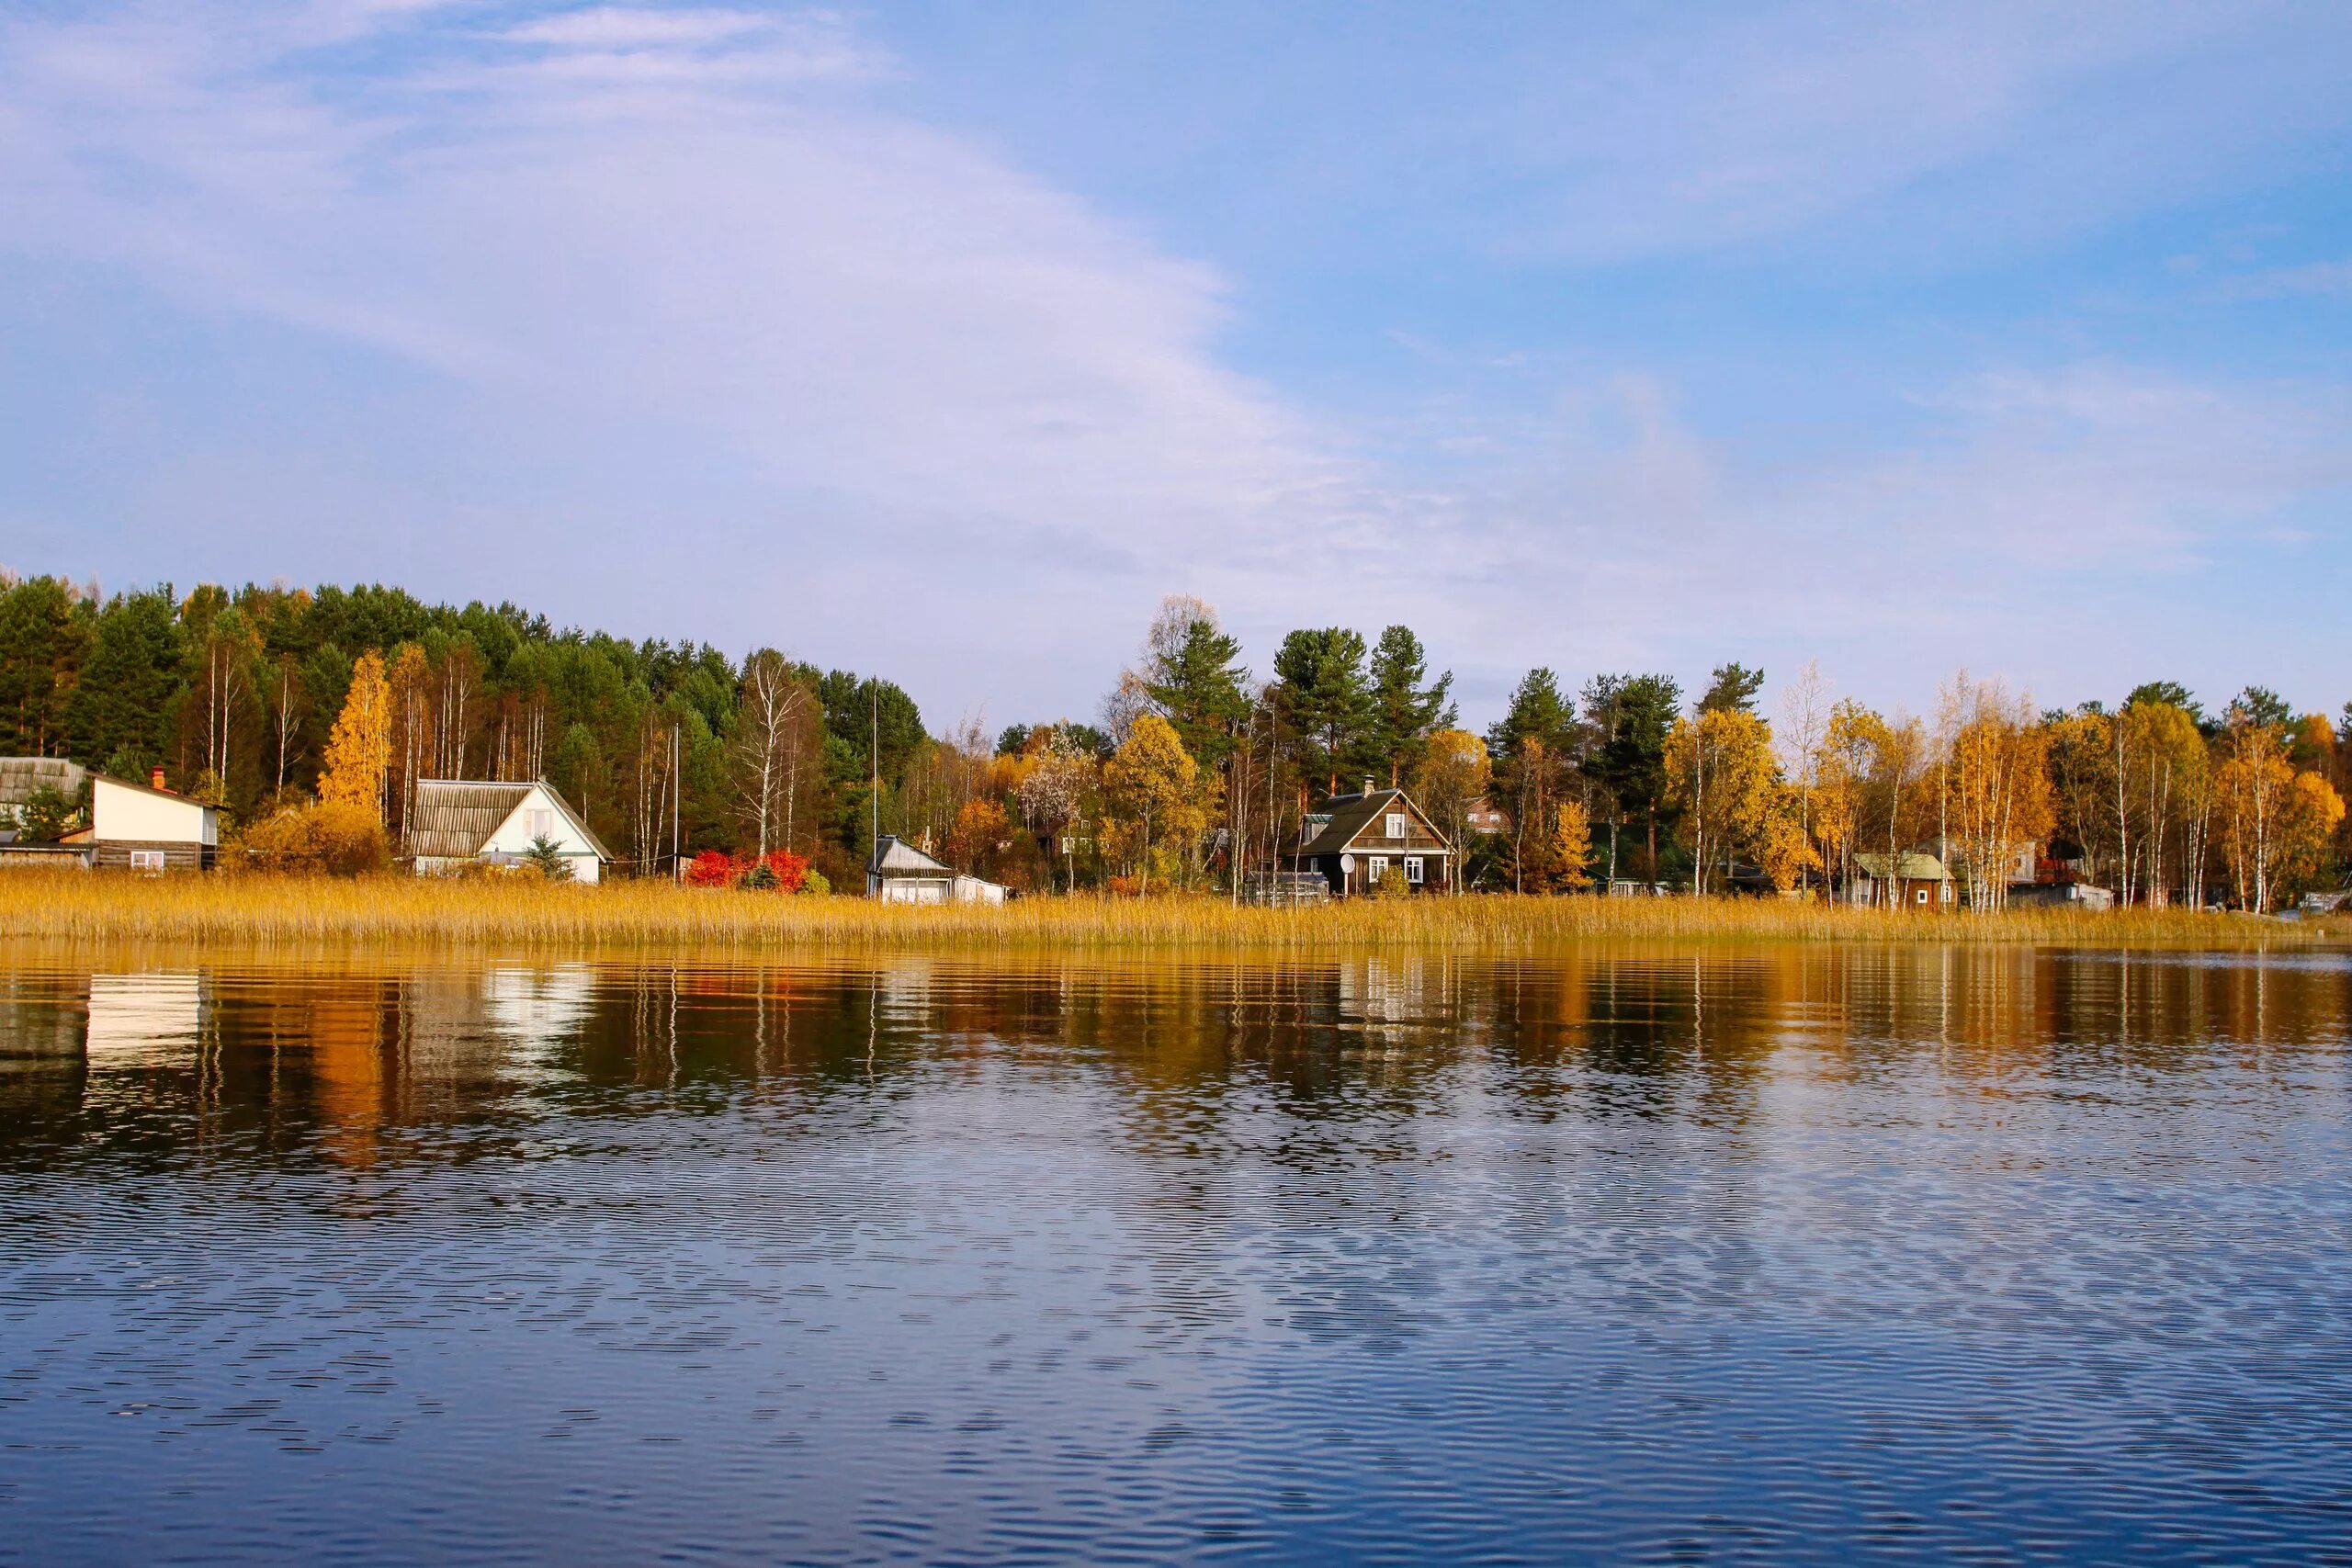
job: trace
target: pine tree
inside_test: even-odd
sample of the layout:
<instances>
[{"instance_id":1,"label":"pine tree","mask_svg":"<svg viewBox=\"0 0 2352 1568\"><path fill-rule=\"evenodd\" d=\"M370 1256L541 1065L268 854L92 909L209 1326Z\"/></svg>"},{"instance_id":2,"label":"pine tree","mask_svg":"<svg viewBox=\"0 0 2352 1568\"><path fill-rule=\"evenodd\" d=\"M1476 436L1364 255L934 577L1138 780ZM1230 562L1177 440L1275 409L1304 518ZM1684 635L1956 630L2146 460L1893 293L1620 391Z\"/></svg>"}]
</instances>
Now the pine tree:
<instances>
[{"instance_id":1,"label":"pine tree","mask_svg":"<svg viewBox=\"0 0 2352 1568\"><path fill-rule=\"evenodd\" d=\"M1753 714L1755 698L1763 684L1765 674L1761 669L1750 669L1735 661L1717 666L1712 673L1712 683L1696 706L1701 714L1729 710Z\"/></svg>"},{"instance_id":2,"label":"pine tree","mask_svg":"<svg viewBox=\"0 0 2352 1568\"><path fill-rule=\"evenodd\" d=\"M1680 698L1679 684L1665 675L1611 677L1608 715L1602 741L1586 771L1611 791L1618 804L1619 820L1632 814L1644 818L1647 845L1645 875L1654 879L1657 870L1657 826L1665 806L1667 781L1665 763L1666 739L1677 717Z\"/></svg>"},{"instance_id":3,"label":"pine tree","mask_svg":"<svg viewBox=\"0 0 2352 1568\"><path fill-rule=\"evenodd\" d=\"M1364 675L1365 643L1361 634L1343 628L1295 630L1287 635L1274 660L1285 717L1298 738L1301 771L1307 779L1322 779L1328 795L1338 795L1340 771L1357 761L1371 721L1371 704Z\"/></svg>"},{"instance_id":4,"label":"pine tree","mask_svg":"<svg viewBox=\"0 0 2352 1568\"><path fill-rule=\"evenodd\" d=\"M143 592L118 595L96 617L90 650L66 710L73 755L87 763L134 773L164 759L184 690L181 638L173 591L168 586Z\"/></svg>"},{"instance_id":5,"label":"pine tree","mask_svg":"<svg viewBox=\"0 0 2352 1568\"><path fill-rule=\"evenodd\" d=\"M1418 767L1433 732L1454 723L1457 712L1450 700L1451 671L1426 685L1427 663L1423 646L1408 627L1399 625L1385 627L1371 656L1370 692L1369 761L1386 771L1388 785L1396 788Z\"/></svg>"},{"instance_id":6,"label":"pine tree","mask_svg":"<svg viewBox=\"0 0 2352 1568\"><path fill-rule=\"evenodd\" d=\"M1187 751L1203 766L1220 769L1235 748L1235 738L1249 716L1250 703L1244 690L1250 672L1238 664L1239 643L1207 618L1193 618L1172 650L1155 653L1142 672L1144 692L1168 719Z\"/></svg>"},{"instance_id":7,"label":"pine tree","mask_svg":"<svg viewBox=\"0 0 2352 1568\"><path fill-rule=\"evenodd\" d=\"M0 589L0 751L47 757L62 748L66 737L65 710L89 640L88 616L66 582L52 577L37 577Z\"/></svg>"}]
</instances>

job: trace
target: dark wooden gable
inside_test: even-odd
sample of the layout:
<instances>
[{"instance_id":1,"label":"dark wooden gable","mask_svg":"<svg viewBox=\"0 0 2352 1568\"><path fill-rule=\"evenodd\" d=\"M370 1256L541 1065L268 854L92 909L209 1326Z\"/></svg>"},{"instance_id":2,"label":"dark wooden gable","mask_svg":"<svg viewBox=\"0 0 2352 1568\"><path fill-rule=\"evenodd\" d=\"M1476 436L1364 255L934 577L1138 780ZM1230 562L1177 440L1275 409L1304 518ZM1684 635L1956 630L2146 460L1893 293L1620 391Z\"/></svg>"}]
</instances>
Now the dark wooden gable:
<instances>
[{"instance_id":1,"label":"dark wooden gable","mask_svg":"<svg viewBox=\"0 0 2352 1568\"><path fill-rule=\"evenodd\" d=\"M1349 852L1442 854L1451 852L1451 844L1402 789L1380 790L1330 801L1330 819L1301 852L1311 857ZM1399 840L1386 837L1385 818L1392 812L1402 812L1407 818L1407 836Z\"/></svg>"}]
</instances>

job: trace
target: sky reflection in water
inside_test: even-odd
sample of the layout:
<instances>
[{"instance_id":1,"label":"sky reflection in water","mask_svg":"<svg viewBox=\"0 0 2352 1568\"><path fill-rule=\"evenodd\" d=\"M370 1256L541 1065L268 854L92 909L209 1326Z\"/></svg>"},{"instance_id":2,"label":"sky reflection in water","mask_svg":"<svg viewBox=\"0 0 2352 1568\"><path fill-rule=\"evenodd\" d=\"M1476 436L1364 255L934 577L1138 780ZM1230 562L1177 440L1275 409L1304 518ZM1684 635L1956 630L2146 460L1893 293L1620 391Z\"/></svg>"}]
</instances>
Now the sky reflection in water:
<instances>
[{"instance_id":1,"label":"sky reflection in water","mask_svg":"<svg viewBox=\"0 0 2352 1568\"><path fill-rule=\"evenodd\" d=\"M273 964L139 956L96 973L25 961L0 982L0 1561L639 1561L658 1551L832 1561L1824 1556L2323 1559L2352 1539L2352 1192L2346 1042L2352 975L2340 954L2249 957L1717 947L1699 953L1584 951L1518 964L1396 956L1287 965L900 961L838 966Z\"/></svg>"}]
</instances>

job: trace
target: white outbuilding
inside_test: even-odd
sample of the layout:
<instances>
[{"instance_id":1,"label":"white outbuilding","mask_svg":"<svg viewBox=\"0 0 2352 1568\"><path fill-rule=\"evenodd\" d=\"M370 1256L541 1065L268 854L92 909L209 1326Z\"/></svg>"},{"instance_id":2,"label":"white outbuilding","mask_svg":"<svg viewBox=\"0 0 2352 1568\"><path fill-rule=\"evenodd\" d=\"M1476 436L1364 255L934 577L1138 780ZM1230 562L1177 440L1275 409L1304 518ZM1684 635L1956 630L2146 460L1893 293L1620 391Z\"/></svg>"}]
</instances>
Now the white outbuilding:
<instances>
[{"instance_id":1,"label":"white outbuilding","mask_svg":"<svg viewBox=\"0 0 2352 1568\"><path fill-rule=\"evenodd\" d=\"M210 868L216 861L219 839L219 808L164 788L162 771L157 769L150 784L142 784L94 773L89 774L91 826L66 840L85 846L92 865L152 872Z\"/></svg>"},{"instance_id":2,"label":"white outbuilding","mask_svg":"<svg viewBox=\"0 0 2352 1568\"><path fill-rule=\"evenodd\" d=\"M1005 900L1005 887L976 876L960 874L911 844L887 834L878 840L867 868L867 897L888 902L924 904L963 903L1001 904Z\"/></svg>"},{"instance_id":3,"label":"white outbuilding","mask_svg":"<svg viewBox=\"0 0 2352 1568\"><path fill-rule=\"evenodd\" d=\"M406 845L419 874L446 873L472 863L510 865L523 862L537 840L552 841L579 883L596 883L611 857L608 851L555 788L543 780L518 782L420 780L415 786Z\"/></svg>"}]
</instances>

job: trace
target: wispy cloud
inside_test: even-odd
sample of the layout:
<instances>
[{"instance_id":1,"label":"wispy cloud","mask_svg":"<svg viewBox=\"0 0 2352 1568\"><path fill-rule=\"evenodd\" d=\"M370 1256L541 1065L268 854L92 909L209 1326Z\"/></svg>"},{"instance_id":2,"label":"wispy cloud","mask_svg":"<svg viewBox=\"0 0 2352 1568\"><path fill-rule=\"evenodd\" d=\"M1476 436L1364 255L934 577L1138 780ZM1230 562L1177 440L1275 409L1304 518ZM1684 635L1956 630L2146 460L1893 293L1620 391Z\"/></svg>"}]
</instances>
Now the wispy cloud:
<instances>
[{"instance_id":1,"label":"wispy cloud","mask_svg":"<svg viewBox=\"0 0 2352 1568\"><path fill-rule=\"evenodd\" d=\"M1581 668L1866 648L1871 671L1917 682L1964 650L2128 592L2154 601L2222 566L2294 558L2347 484L2342 389L2175 373L2065 350L1930 382L1905 404L1879 368L1854 399L1894 406L1909 423L1796 427L1800 447L1728 423L1645 357L1414 327L1390 334L1408 383L1367 391L1341 422L1232 367L1225 338L1248 296L1229 277L912 108L921 80L862 20L826 11L611 6L543 11L326 3L139 6L0 21L0 246L246 341L283 334L367 364L254 391L250 423L221 434L187 405L117 441L123 555L141 572L412 571L427 592L554 592L561 613L876 660L964 708L984 696L1080 708L1159 592L1188 587L1220 601L1263 657L1287 625L1409 619L1448 660L1493 687L1536 660ZM2120 62L2176 59L2232 28L2225 11L2192 4L2128 26L2115 12L2001 6L1970 14L1793 10L1765 21L1682 23L1574 62L1545 96L1495 91L1415 123L1433 179L1474 164L1517 196L1460 232L1583 263L1769 241L2003 162ZM2326 263L2262 285L2314 292L2337 286Z\"/></svg>"},{"instance_id":2,"label":"wispy cloud","mask_svg":"<svg viewBox=\"0 0 2352 1568\"><path fill-rule=\"evenodd\" d=\"M2224 297L2245 299L2352 296L2352 260L2316 262L2270 268L2241 275L2225 280L2220 287Z\"/></svg>"}]
</instances>

